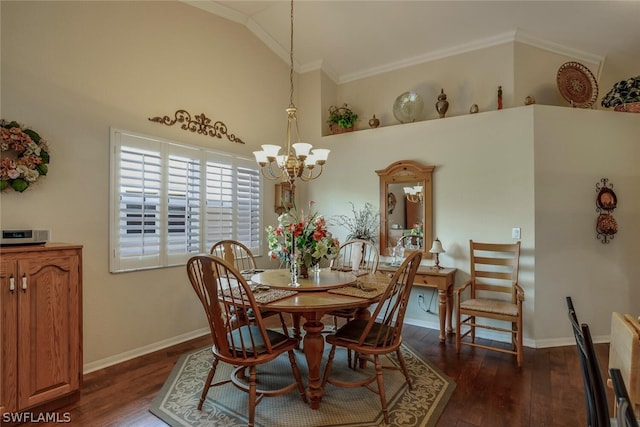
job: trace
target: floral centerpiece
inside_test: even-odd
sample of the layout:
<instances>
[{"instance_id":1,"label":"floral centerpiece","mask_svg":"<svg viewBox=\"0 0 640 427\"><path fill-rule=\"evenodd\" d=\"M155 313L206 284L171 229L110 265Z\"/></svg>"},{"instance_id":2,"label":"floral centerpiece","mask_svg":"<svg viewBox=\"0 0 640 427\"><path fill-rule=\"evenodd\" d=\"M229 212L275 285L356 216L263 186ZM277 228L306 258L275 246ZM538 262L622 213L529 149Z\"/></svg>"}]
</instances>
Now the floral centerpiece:
<instances>
[{"instance_id":1,"label":"floral centerpiece","mask_svg":"<svg viewBox=\"0 0 640 427\"><path fill-rule=\"evenodd\" d=\"M622 111L626 111L625 105L628 104L640 102L640 76L636 76L616 83L610 91L602 98L601 105L606 108L613 107L617 110Z\"/></svg>"},{"instance_id":2,"label":"floral centerpiece","mask_svg":"<svg viewBox=\"0 0 640 427\"><path fill-rule=\"evenodd\" d=\"M38 133L31 129L21 127L16 121L8 122L0 119L0 149L1 153L0 168L0 192L10 187L16 191L21 192L25 190L42 175L46 175L48 171L49 156L47 143Z\"/></svg>"},{"instance_id":3,"label":"floral centerpiece","mask_svg":"<svg viewBox=\"0 0 640 427\"><path fill-rule=\"evenodd\" d=\"M292 260L300 263L300 275L308 278L308 269L316 265L323 259L332 259L337 255L339 248L339 242L327 229L324 217L315 212L305 215L303 210L298 211L295 205L278 217L278 223L277 227L271 226L266 227L268 240L269 254L272 259L278 259L283 263L291 265ZM309 205L310 212L313 201Z\"/></svg>"},{"instance_id":4,"label":"floral centerpiece","mask_svg":"<svg viewBox=\"0 0 640 427\"><path fill-rule=\"evenodd\" d=\"M371 204L367 202L365 204L362 208L356 209L354 204L350 202L352 209L352 216L342 215L336 215L332 220L338 225L345 227L349 232L346 237L347 240L354 239L361 239L370 241L375 243L376 239L376 235L379 225L379 211Z\"/></svg>"}]
</instances>

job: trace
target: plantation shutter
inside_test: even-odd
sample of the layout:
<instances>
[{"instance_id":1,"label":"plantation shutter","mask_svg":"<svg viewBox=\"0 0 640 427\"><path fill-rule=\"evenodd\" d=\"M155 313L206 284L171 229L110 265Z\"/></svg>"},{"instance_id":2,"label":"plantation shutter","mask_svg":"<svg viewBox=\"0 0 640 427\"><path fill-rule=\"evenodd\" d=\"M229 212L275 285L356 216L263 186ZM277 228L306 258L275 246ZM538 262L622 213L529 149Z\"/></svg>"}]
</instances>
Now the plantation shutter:
<instances>
[{"instance_id":1,"label":"plantation shutter","mask_svg":"<svg viewBox=\"0 0 640 427\"><path fill-rule=\"evenodd\" d=\"M110 271L115 272L179 265L185 264L189 257L195 254L209 251L214 242L225 239L239 240L250 248L255 255L260 255L262 237L261 216L261 179L258 167L252 160L232 155L112 129L111 140Z\"/></svg>"},{"instance_id":2,"label":"plantation shutter","mask_svg":"<svg viewBox=\"0 0 640 427\"><path fill-rule=\"evenodd\" d=\"M123 139L116 155L119 160L119 166L116 180L119 199L118 212L117 238L118 242L116 246L118 253L114 255L119 261L118 269L125 270L132 268L148 268L160 265L161 252L160 247L161 242L160 221L160 199L162 166L160 144L129 135L121 135Z\"/></svg>"},{"instance_id":3,"label":"plantation shutter","mask_svg":"<svg viewBox=\"0 0 640 427\"><path fill-rule=\"evenodd\" d=\"M201 164L198 151L182 147L171 146L169 155L167 179L167 204L168 208L167 227L167 249L168 265L174 265L187 262L189 256L201 252L201 239L202 241L200 206L201 194Z\"/></svg>"}]
</instances>

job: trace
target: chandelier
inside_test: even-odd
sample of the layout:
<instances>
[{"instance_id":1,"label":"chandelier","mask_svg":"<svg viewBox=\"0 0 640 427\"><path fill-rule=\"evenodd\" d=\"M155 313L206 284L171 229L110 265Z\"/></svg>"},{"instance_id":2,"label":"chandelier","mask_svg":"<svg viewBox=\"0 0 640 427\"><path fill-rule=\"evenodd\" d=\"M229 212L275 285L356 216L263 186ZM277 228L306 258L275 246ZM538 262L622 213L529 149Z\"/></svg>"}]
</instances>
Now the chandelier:
<instances>
[{"instance_id":1,"label":"chandelier","mask_svg":"<svg viewBox=\"0 0 640 427\"><path fill-rule=\"evenodd\" d=\"M423 186L421 185L416 185L412 187L404 187L404 191L407 199L410 202L414 203L418 203L422 201L423 197Z\"/></svg>"},{"instance_id":2,"label":"chandelier","mask_svg":"<svg viewBox=\"0 0 640 427\"><path fill-rule=\"evenodd\" d=\"M291 12L290 51L290 104L286 110L288 118L287 125L285 154L279 154L281 147L277 145L261 145L262 151L253 151L256 161L260 166L263 176L271 180L279 180L293 184L297 177L304 181L309 181L320 176L323 166L326 162L330 149L313 149L311 144L301 142L296 113L297 109L293 101L294 86L293 81L293 0L291 0Z\"/></svg>"}]
</instances>

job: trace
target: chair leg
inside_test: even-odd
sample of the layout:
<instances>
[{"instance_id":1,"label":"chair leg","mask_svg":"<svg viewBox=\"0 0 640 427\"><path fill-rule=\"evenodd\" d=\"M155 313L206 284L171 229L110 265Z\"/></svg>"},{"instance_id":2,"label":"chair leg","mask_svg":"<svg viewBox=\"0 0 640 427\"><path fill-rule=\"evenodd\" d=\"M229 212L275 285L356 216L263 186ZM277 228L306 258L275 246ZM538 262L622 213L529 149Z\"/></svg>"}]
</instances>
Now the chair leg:
<instances>
[{"instance_id":1,"label":"chair leg","mask_svg":"<svg viewBox=\"0 0 640 427\"><path fill-rule=\"evenodd\" d=\"M475 336L476 330L475 326L476 320L475 316L472 316L468 319L470 319L471 331L471 342L475 343Z\"/></svg>"},{"instance_id":2,"label":"chair leg","mask_svg":"<svg viewBox=\"0 0 640 427\"><path fill-rule=\"evenodd\" d=\"M456 339L456 353L460 353L461 343L461 316L458 312L458 315L456 321L456 333L455 331Z\"/></svg>"},{"instance_id":3,"label":"chair leg","mask_svg":"<svg viewBox=\"0 0 640 427\"><path fill-rule=\"evenodd\" d=\"M378 393L380 397L381 405L384 417L385 423L389 424L388 410L387 407L385 391L384 386L384 381L382 371L382 367L379 356L375 354L374 358L376 373L376 377L378 389Z\"/></svg>"},{"instance_id":4,"label":"chair leg","mask_svg":"<svg viewBox=\"0 0 640 427\"><path fill-rule=\"evenodd\" d=\"M518 321L517 332L518 330L517 345L517 362L519 367L523 366L522 365L523 357L523 340L522 321L522 317L519 317Z\"/></svg>"},{"instance_id":5,"label":"chair leg","mask_svg":"<svg viewBox=\"0 0 640 427\"><path fill-rule=\"evenodd\" d=\"M256 372L256 367L251 365L250 369L249 384L249 418L248 427L254 427L255 411L257 395Z\"/></svg>"},{"instance_id":6,"label":"chair leg","mask_svg":"<svg viewBox=\"0 0 640 427\"><path fill-rule=\"evenodd\" d=\"M289 351L288 354L290 362L296 382L298 386L298 389L302 398L305 403L307 403L307 399L305 390L302 381L301 377L296 361L293 351Z\"/></svg>"},{"instance_id":7,"label":"chair leg","mask_svg":"<svg viewBox=\"0 0 640 427\"><path fill-rule=\"evenodd\" d=\"M333 359L335 355L336 346L334 345L333 345L330 351L323 376L323 377L321 386L323 390L328 380L332 365Z\"/></svg>"},{"instance_id":8,"label":"chair leg","mask_svg":"<svg viewBox=\"0 0 640 427\"><path fill-rule=\"evenodd\" d=\"M218 359L214 359L206 380L205 384L204 384L202 393L197 408L198 410L202 410L202 407L212 383L216 370L218 362Z\"/></svg>"},{"instance_id":9,"label":"chair leg","mask_svg":"<svg viewBox=\"0 0 640 427\"><path fill-rule=\"evenodd\" d=\"M278 313L282 328L284 335L285 335L288 337L289 337L288 328L286 324L285 320L282 313L280 313L282 312Z\"/></svg>"},{"instance_id":10,"label":"chair leg","mask_svg":"<svg viewBox=\"0 0 640 427\"><path fill-rule=\"evenodd\" d=\"M409 389L412 390L412 383L407 369L405 360L401 353L400 349L399 348L396 350L396 354L398 359L403 373L407 382L408 386Z\"/></svg>"}]
</instances>

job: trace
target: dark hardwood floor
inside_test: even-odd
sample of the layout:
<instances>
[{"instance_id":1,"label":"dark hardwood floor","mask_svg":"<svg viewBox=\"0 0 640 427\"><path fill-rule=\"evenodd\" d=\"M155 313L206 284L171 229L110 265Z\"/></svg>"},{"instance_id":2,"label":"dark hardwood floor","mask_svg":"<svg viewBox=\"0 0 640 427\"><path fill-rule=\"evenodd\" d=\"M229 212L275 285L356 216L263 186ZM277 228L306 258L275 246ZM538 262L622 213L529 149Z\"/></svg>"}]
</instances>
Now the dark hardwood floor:
<instances>
[{"instance_id":1,"label":"dark hardwood floor","mask_svg":"<svg viewBox=\"0 0 640 427\"><path fill-rule=\"evenodd\" d=\"M519 369L513 356L496 352L464 347L459 355L456 354L454 337L449 337L445 345L438 342L438 331L405 324L403 337L405 343L421 354L455 381L456 388L437 426L528 427L556 426L561 427L586 426L586 418L584 397L576 348L572 346L538 349L525 348L523 367ZM58 410L59 413L69 412L72 426L164 426L165 424L148 412L149 404L157 394L181 354L210 344L210 338L205 336L85 375L80 401ZM603 375L608 362L608 345L599 343L596 347Z\"/></svg>"}]
</instances>

